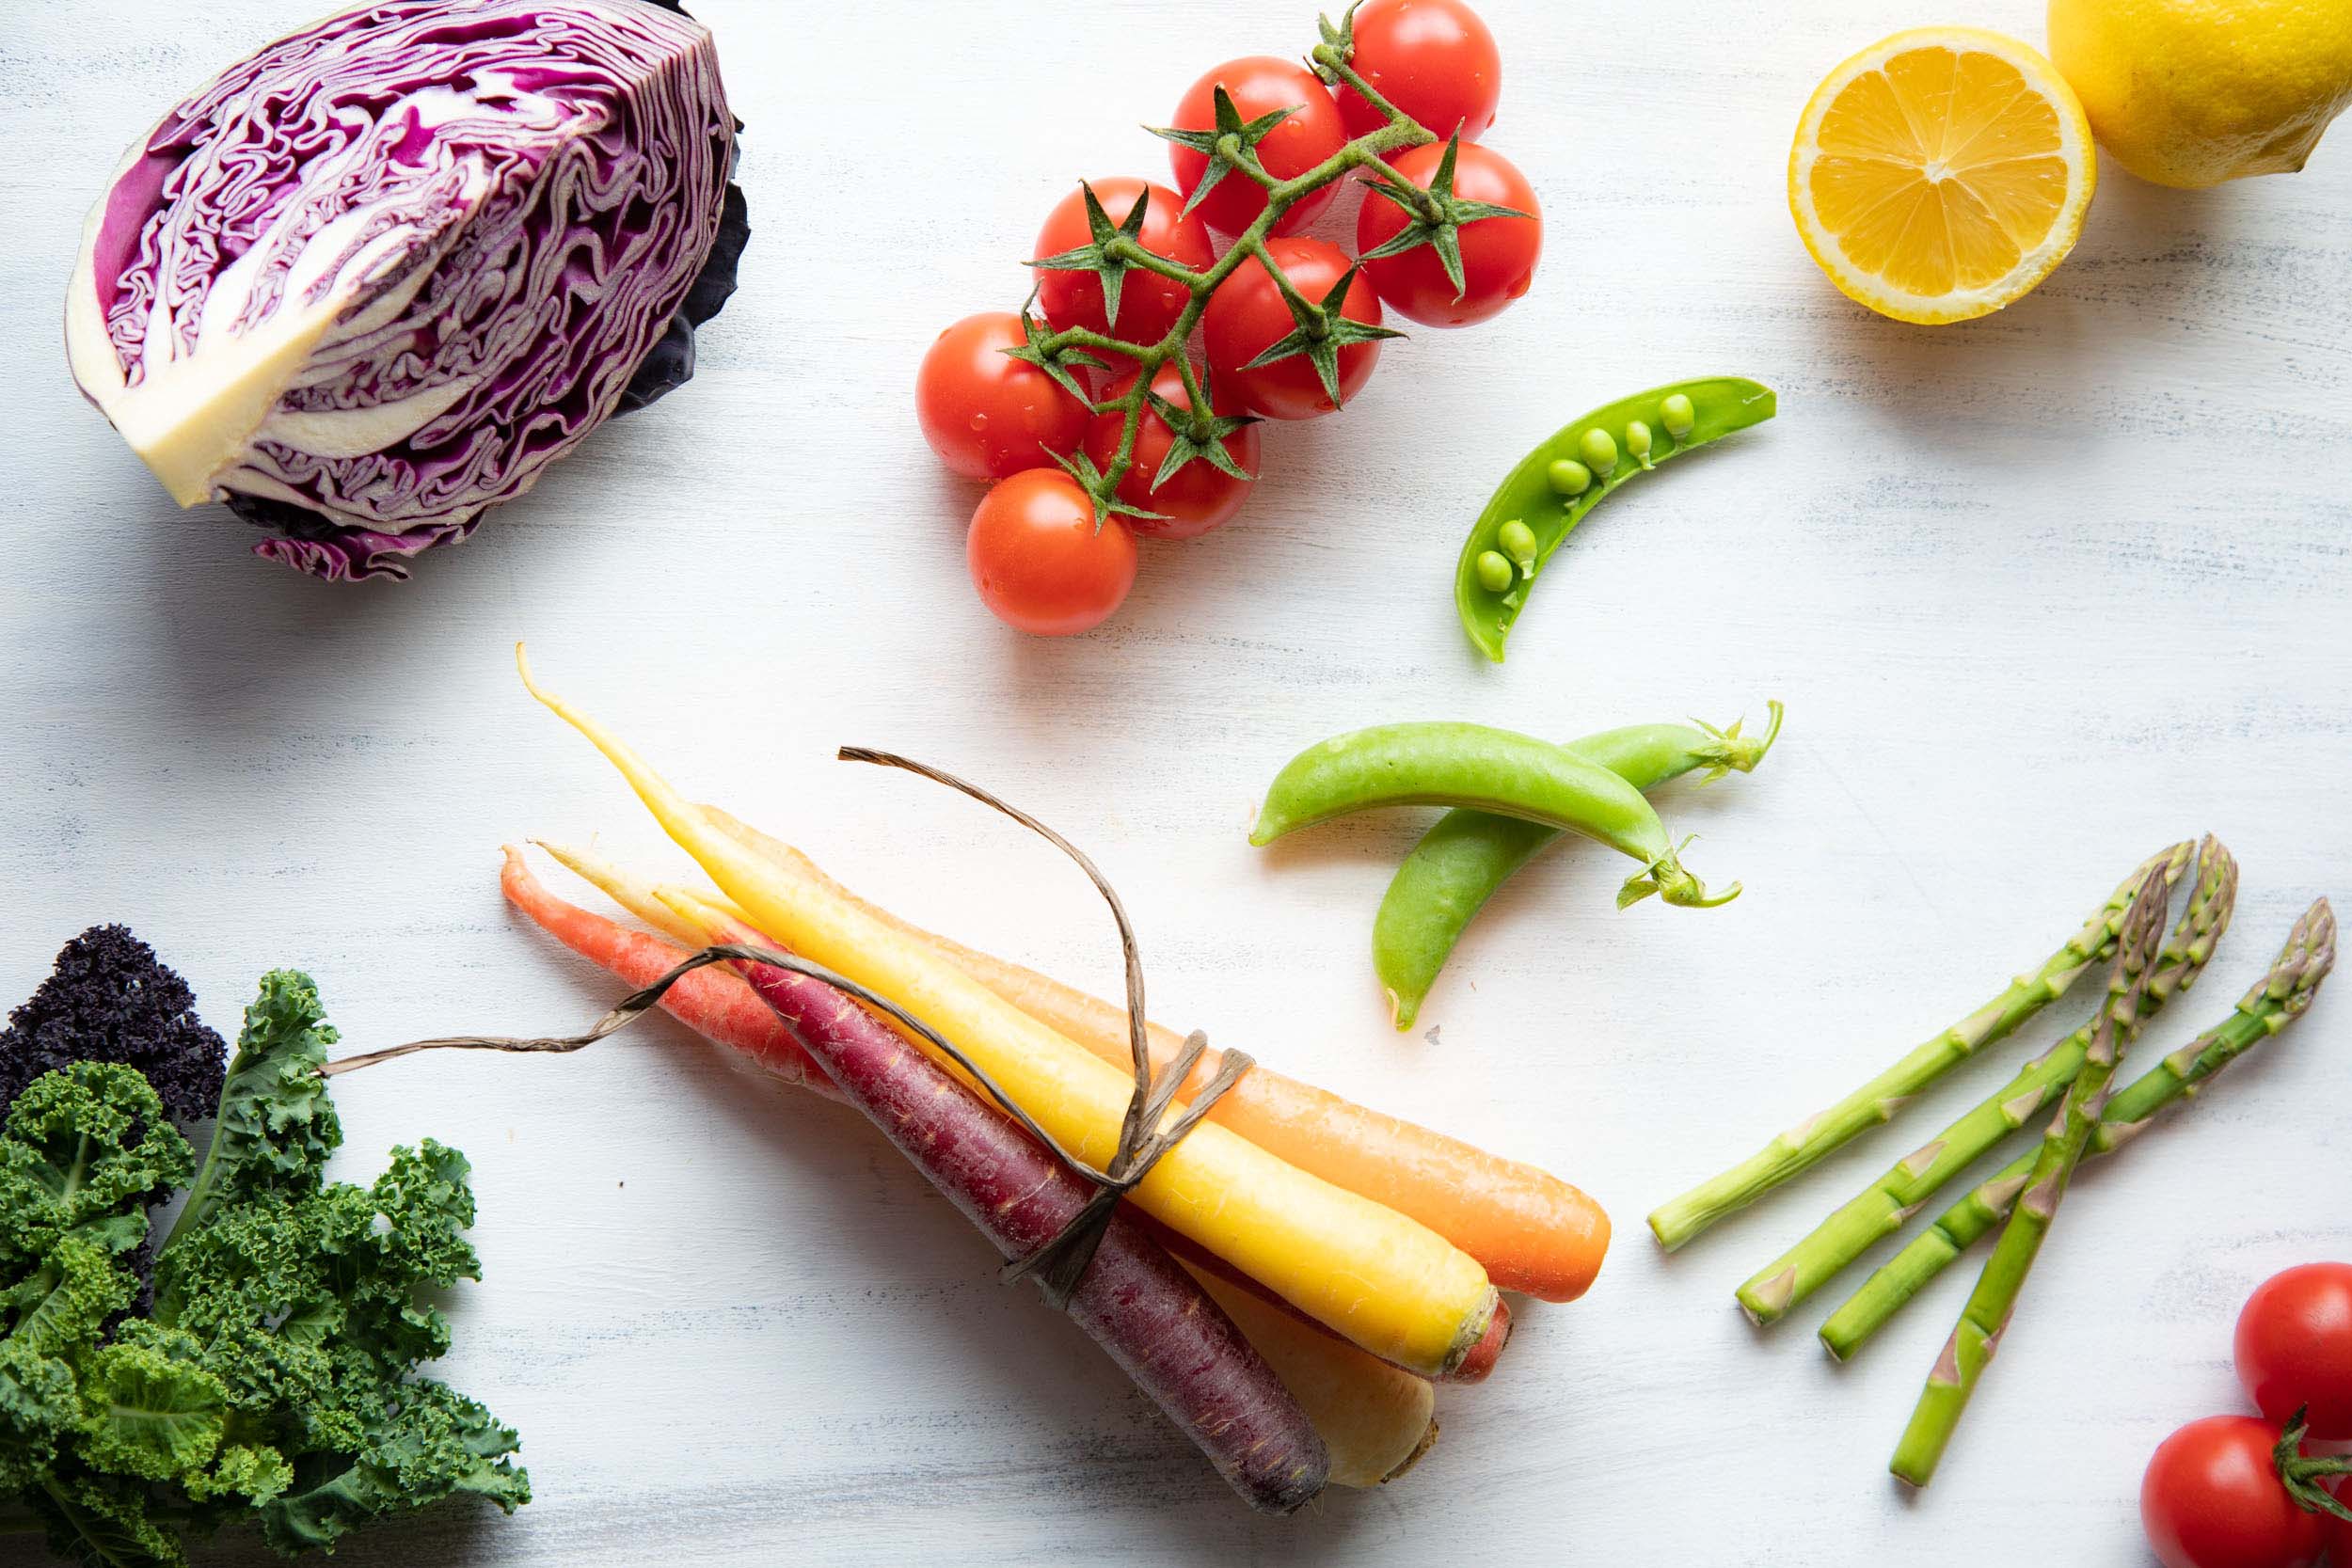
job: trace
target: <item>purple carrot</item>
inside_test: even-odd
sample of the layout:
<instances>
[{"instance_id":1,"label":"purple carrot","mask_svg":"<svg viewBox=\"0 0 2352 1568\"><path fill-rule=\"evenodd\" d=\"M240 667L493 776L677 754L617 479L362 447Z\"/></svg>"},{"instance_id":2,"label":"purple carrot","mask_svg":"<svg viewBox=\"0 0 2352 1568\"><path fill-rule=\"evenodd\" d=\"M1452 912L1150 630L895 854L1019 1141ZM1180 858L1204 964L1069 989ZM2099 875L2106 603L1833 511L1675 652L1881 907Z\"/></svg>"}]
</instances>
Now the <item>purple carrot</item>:
<instances>
[{"instance_id":1,"label":"purple carrot","mask_svg":"<svg viewBox=\"0 0 2352 1568\"><path fill-rule=\"evenodd\" d=\"M1327 1482L1328 1454L1306 1415L1228 1316L1131 1216L1115 1212L1099 1247L1065 1310L1196 1444L1236 1492L1261 1512L1290 1513L1316 1496ZM1026 1256L1053 1238L1084 1208L1094 1191L994 1107L840 992L813 978L764 964L743 963L745 976L845 1095L1009 1259Z\"/></svg>"}]
</instances>

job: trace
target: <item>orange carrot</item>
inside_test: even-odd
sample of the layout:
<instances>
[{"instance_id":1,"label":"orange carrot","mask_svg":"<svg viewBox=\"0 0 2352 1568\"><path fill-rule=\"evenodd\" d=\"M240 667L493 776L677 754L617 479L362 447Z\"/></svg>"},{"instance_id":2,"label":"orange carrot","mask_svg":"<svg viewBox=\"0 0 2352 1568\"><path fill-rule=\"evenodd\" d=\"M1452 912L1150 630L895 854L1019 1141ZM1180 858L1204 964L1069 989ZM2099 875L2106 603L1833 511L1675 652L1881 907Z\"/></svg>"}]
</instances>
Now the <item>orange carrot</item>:
<instances>
[{"instance_id":1,"label":"orange carrot","mask_svg":"<svg viewBox=\"0 0 2352 1568\"><path fill-rule=\"evenodd\" d=\"M1584 1193L1538 1168L1497 1156L1457 1139L1360 1105L1259 1065L1216 1103L1209 1117L1296 1167L1416 1219L1479 1261L1496 1286L1556 1302L1574 1300L1589 1287L1606 1255L1611 1227L1605 1212ZM714 807L703 806L705 818L746 847L818 880L870 916L931 949L1009 1003L1118 1067L1131 1061L1126 1010L905 922L840 887L798 851ZM1183 1047L1184 1036L1153 1023L1149 1043L1155 1065L1165 1065ZM1221 1054L1208 1050L1182 1091L1190 1095L1219 1069Z\"/></svg>"},{"instance_id":2,"label":"orange carrot","mask_svg":"<svg viewBox=\"0 0 2352 1568\"><path fill-rule=\"evenodd\" d=\"M841 1093L745 978L728 970L711 966L690 974L673 985L660 1003L662 1008L705 1038L737 1049L786 1080L838 1101ZM556 897L533 876L519 848L506 846L501 881L505 896L537 925L573 951L635 987L647 986L688 956L688 950L662 938L634 929Z\"/></svg>"}]
</instances>

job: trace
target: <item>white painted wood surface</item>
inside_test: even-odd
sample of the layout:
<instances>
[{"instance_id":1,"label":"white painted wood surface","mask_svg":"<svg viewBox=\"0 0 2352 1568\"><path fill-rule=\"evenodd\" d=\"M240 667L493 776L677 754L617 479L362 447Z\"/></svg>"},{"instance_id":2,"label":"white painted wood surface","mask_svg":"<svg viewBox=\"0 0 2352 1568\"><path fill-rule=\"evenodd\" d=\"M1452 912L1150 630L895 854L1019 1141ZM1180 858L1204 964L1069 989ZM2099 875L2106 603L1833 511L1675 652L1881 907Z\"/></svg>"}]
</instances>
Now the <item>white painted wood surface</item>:
<instances>
[{"instance_id":1,"label":"white painted wood surface","mask_svg":"<svg viewBox=\"0 0 2352 1568\"><path fill-rule=\"evenodd\" d=\"M448 1031L565 1029L594 1017L613 989L509 916L493 885L502 839L577 836L671 865L616 781L516 686L510 643L691 787L774 828L897 910L1101 988L1117 973L1100 910L1046 850L942 791L829 762L838 741L895 746L994 785L1095 852L1138 918L1157 1014L1358 1097L1547 1164L1611 1206L1619 1243L1585 1303L1530 1309L1495 1381L1442 1395L1443 1441L1407 1481L1280 1523L1250 1518L1078 1334L993 1277L989 1252L853 1116L753 1081L666 1022L570 1060L425 1059L342 1085L349 1174L428 1132L475 1160L487 1282L460 1292L451 1377L521 1427L538 1499L514 1520L449 1516L347 1549L357 1565L955 1562L2143 1563L2133 1497L2147 1452L2179 1421L2235 1405L2228 1332L2245 1291L2277 1266L2352 1251L2352 995L2338 996L2127 1158L2085 1178L1933 1492L1901 1497L1883 1464L1972 1272L1957 1269L1851 1369L1829 1368L1802 1319L1760 1337L1731 1310L1730 1287L1864 1178L2074 1019L2069 1006L1885 1133L1672 1259L1650 1245L1642 1214L1965 1009L2049 948L2143 852L2209 826L2244 860L2238 925L2203 987L2151 1037L2167 1049L2227 1008L2312 895L2351 893L2352 132L2340 129L2304 174L2184 196L2107 171L2077 253L2024 304L1974 326L1914 330L1848 307L1802 253L1781 196L1787 135L1818 76L1851 48L1948 11L1883 0L1651 7L1489 0L1507 71L1496 143L1530 173L1549 224L1537 289L1496 324L1397 344L1345 418L1268 432L1264 482L1243 521L1208 541L1148 549L1134 600L1103 633L1049 644L1001 631L966 587L961 537L976 491L936 470L907 407L920 349L950 319L1018 303L1033 228L1071 177L1163 169L1151 121L1209 64L1311 41L1311 0L823 5L705 0L741 118L756 241L690 389L609 432L407 586L327 587L246 558L244 528L216 510L180 515L67 381L57 306L83 214L128 139L228 57L310 16L314 0L58 0L17 8L0 50L0 361L9 391L0 604L0 994L22 996L83 924L127 919L183 968L224 1029L265 967L309 967L355 1048ZM1784 744L1757 776L1668 802L1702 873L1750 890L1726 911L1610 910L1610 857L1563 853L1519 879L1472 931L1412 1037L1389 1031L1364 957L1370 914L1421 814L1361 819L1252 852L1242 829L1262 783L1301 744L1364 721L1466 716L1559 736L1649 718L1760 716L1767 696L1790 705ZM1593 404L1673 376L1722 370L1777 386L1779 420L1609 505L1557 561L1501 669L1469 655L1447 594L1461 530L1524 448ZM2040 40L2031 0L1982 0L1965 17Z\"/></svg>"}]
</instances>

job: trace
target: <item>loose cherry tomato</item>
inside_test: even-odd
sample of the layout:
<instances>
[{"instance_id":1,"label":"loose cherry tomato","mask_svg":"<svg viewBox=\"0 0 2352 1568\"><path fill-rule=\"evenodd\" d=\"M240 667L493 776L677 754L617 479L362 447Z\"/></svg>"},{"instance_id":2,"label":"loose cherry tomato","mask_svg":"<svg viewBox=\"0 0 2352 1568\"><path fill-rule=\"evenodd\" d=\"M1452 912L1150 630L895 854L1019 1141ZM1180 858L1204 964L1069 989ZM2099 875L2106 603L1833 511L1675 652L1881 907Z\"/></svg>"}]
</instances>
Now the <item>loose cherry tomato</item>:
<instances>
[{"instance_id":1,"label":"loose cherry tomato","mask_svg":"<svg viewBox=\"0 0 2352 1568\"><path fill-rule=\"evenodd\" d=\"M1493 122L1501 90L1501 65L1496 41L1481 19L1459 0L1365 0L1353 14L1354 55L1350 63L1374 89L1442 140L1458 129L1464 142L1477 140ZM1366 135L1384 124L1383 117L1353 88L1342 87L1337 100L1348 136Z\"/></svg>"},{"instance_id":2,"label":"loose cherry tomato","mask_svg":"<svg viewBox=\"0 0 2352 1568\"><path fill-rule=\"evenodd\" d=\"M1458 294L1434 245L1423 244L1398 254L1367 261L1363 269L1385 303L1411 319L1436 326L1458 326L1486 320L1523 295L1530 288L1542 247L1542 224L1535 196L1519 171L1502 156L1483 146L1464 144L1458 148L1450 194L1456 199L1487 203L1531 214L1524 218L1490 216L1464 223L1456 230L1464 284ZM1368 253L1403 231L1413 219L1394 202L1368 190L1356 225L1359 252ZM1408 149L1391 162L1398 175L1428 191L1447 150L1440 144Z\"/></svg>"},{"instance_id":3,"label":"loose cherry tomato","mask_svg":"<svg viewBox=\"0 0 2352 1568\"><path fill-rule=\"evenodd\" d=\"M1349 343L1336 352L1336 373L1341 402L1331 400L1310 356L1304 352L1252 370L1248 362L1295 330L1297 325L1273 278L1254 256L1233 271L1211 298L1201 324L1210 369L1223 391L1252 411L1275 419L1304 420L1330 413L1359 391L1371 376L1379 354L1378 342ZM1266 249L1303 298L1323 304L1350 267L1347 256L1335 245L1318 239L1290 238L1268 241ZM1343 318L1378 326L1382 318L1379 297L1361 277L1352 282L1340 309Z\"/></svg>"},{"instance_id":4,"label":"loose cherry tomato","mask_svg":"<svg viewBox=\"0 0 2352 1568\"><path fill-rule=\"evenodd\" d=\"M1219 469L1204 456L1195 456L1155 488L1152 482L1176 437L1158 413L1147 405L1139 420L1131 467L1117 488L1120 499L1166 516L1125 518L1136 533L1167 538L1192 538L1221 527L1242 508L1259 470L1260 440L1256 424L1245 425L1222 437L1226 456L1252 477L1241 480ZM1107 470L1117 450L1124 415L1115 410L1096 414L1085 436L1085 451L1100 470ZM1157 371L1151 389L1179 410L1193 407L1179 369L1172 362ZM1104 394L1106 402L1120 397L1134 384L1137 372L1130 370ZM1213 405L1220 388L1209 388Z\"/></svg>"},{"instance_id":5,"label":"loose cherry tomato","mask_svg":"<svg viewBox=\"0 0 2352 1568\"><path fill-rule=\"evenodd\" d=\"M1039 305L1049 323L1057 329L1083 326L1148 344L1164 337L1190 302L1190 293L1175 282L1132 266L1123 273L1117 324L1107 320L1099 275L1089 272L1038 269ZM1138 198L1149 192L1149 204L1137 239L1145 249L1195 270L1208 267L1213 258L1212 239L1198 214L1182 215L1182 198L1165 186L1124 176L1091 182L1099 203L1114 226L1124 223ZM1074 190L1053 208L1037 239L1032 257L1041 259L1086 245L1093 241L1082 192Z\"/></svg>"},{"instance_id":6,"label":"loose cherry tomato","mask_svg":"<svg viewBox=\"0 0 2352 1568\"><path fill-rule=\"evenodd\" d=\"M942 331L924 356L915 383L916 413L927 442L952 471L973 479L993 479L1051 462L1050 453L1070 454L1083 438L1090 411L1036 365L1009 357L1003 350L1022 346L1026 340L1019 314L985 311L965 318Z\"/></svg>"},{"instance_id":7,"label":"loose cherry tomato","mask_svg":"<svg viewBox=\"0 0 2352 1568\"><path fill-rule=\"evenodd\" d=\"M1244 124L1283 109L1292 111L1255 143L1253 150L1264 169L1279 181L1296 177L1334 155L1348 138L1331 94L1312 72L1291 61L1259 55L1231 61L1200 77L1180 101L1170 123L1174 129L1215 131L1214 89L1224 87ZM1245 175L1229 167L1193 211L1218 233L1238 234L1265 210L1264 189ZM1339 181L1300 198L1272 229L1274 234L1294 234L1312 222L1337 195ZM1208 154L1177 142L1168 144L1175 184L1188 199L1210 164Z\"/></svg>"},{"instance_id":8,"label":"loose cherry tomato","mask_svg":"<svg viewBox=\"0 0 2352 1568\"><path fill-rule=\"evenodd\" d=\"M1023 631L1044 636L1071 635L1099 625L1119 608L1132 587L1136 568L1136 546L1127 525L1116 515L1098 527L1091 503L1078 483L1060 468L1036 467L1014 474L990 488L975 512L967 537L967 564L983 602L998 619Z\"/></svg>"},{"instance_id":9,"label":"loose cherry tomato","mask_svg":"<svg viewBox=\"0 0 2352 1568\"><path fill-rule=\"evenodd\" d=\"M2310 1568L2318 1561L2325 1543L2322 1514L2302 1509L2280 1480L2273 1455L2281 1429L2254 1417L2220 1416L2195 1421L2176 1432L2157 1449L2144 1476L2139 1504L2148 1541L2166 1568Z\"/></svg>"},{"instance_id":10,"label":"loose cherry tomato","mask_svg":"<svg viewBox=\"0 0 2352 1568\"><path fill-rule=\"evenodd\" d=\"M2352 1440L2352 1263L2321 1262L2287 1269L2258 1287L2241 1312L2234 1335L2235 1363L2242 1385L2266 1418L2283 1425L2299 1407L2307 1407L2308 1437L2322 1441Z\"/></svg>"}]
</instances>

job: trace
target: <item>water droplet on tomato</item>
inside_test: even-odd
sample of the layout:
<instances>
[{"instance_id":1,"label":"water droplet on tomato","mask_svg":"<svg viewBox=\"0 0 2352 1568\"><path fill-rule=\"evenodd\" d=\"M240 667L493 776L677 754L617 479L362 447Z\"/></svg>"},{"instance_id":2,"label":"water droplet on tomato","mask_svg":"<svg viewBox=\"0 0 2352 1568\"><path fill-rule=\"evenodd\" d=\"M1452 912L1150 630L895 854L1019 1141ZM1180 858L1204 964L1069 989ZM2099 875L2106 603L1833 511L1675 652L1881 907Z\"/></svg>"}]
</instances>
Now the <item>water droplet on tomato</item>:
<instances>
[{"instance_id":1,"label":"water droplet on tomato","mask_svg":"<svg viewBox=\"0 0 2352 1568\"><path fill-rule=\"evenodd\" d=\"M969 423L971 430L977 433L985 431L988 423L986 413L976 412L971 416Z\"/></svg>"}]
</instances>

